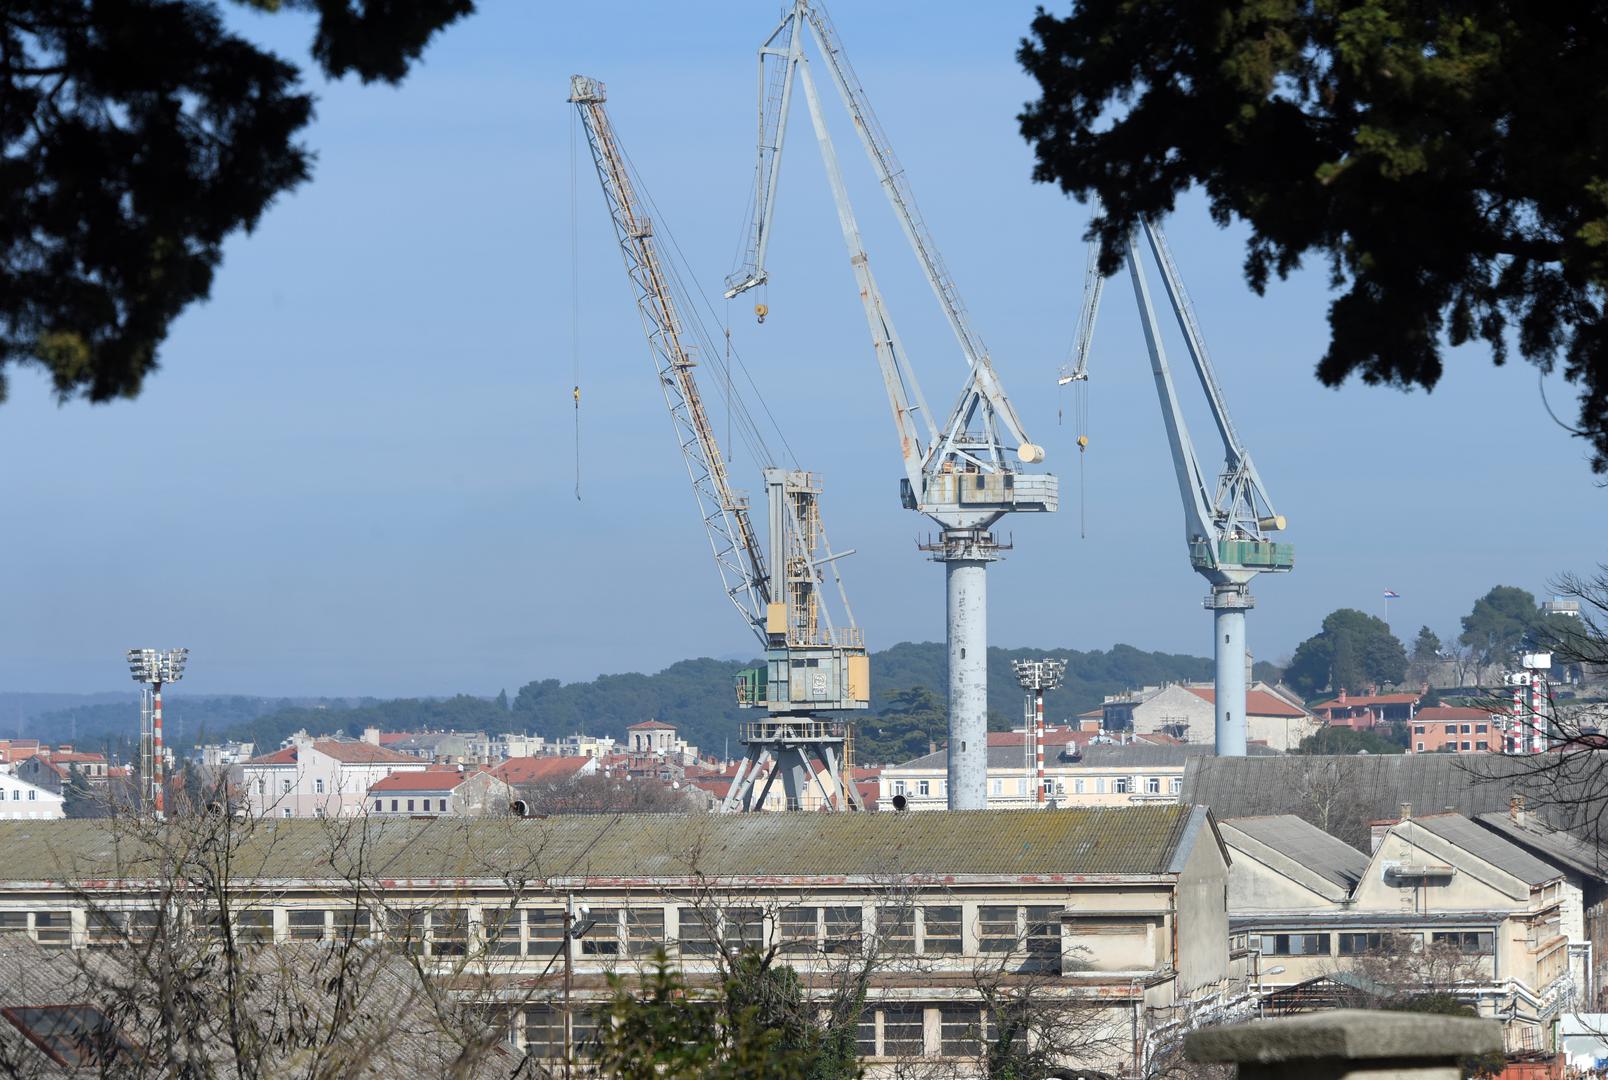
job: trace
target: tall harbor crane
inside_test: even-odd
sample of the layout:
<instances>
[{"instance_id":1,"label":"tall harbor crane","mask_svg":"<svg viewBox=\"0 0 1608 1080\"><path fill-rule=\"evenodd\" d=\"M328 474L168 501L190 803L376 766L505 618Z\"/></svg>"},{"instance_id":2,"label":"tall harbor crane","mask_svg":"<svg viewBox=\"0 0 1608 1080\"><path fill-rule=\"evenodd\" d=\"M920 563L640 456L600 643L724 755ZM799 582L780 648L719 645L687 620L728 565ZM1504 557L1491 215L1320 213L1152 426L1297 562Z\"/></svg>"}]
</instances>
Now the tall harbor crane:
<instances>
[{"instance_id":1,"label":"tall harbor crane","mask_svg":"<svg viewBox=\"0 0 1608 1080\"><path fill-rule=\"evenodd\" d=\"M1208 580L1212 588L1203 605L1214 614L1214 738L1219 756L1246 755L1246 659L1245 614L1254 604L1249 584L1257 573L1290 571L1294 564L1293 544L1273 542L1270 535L1285 528L1287 520L1276 512L1246 448L1230 418L1197 319L1160 227L1145 221L1126 241L1125 260L1131 277L1183 505L1186 543L1192 568ZM1141 252L1141 235L1159 269L1165 291L1223 445L1226 462L1214 485L1197 459L1173 381ZM1097 267L1097 241L1091 248L1072 362L1059 378L1063 384L1086 379L1088 357L1104 283Z\"/></svg>"},{"instance_id":2,"label":"tall harbor crane","mask_svg":"<svg viewBox=\"0 0 1608 1080\"><path fill-rule=\"evenodd\" d=\"M752 229L744 265L726 280L728 299L768 282L766 260L794 82L801 84L838 213L839 222L891 408L905 473L901 483L901 505L928 515L940 528L939 541L921 546L946 567L946 620L949 680L948 806L957 809L982 808L987 798L987 689L986 568L1004 549L990 529L1008 512L1056 510L1059 488L1054 475L1021 473L1017 466L1042 463L1044 450L1030 441L995 372L987 348L972 327L960 295L917 208L907 179L821 4L797 0L759 49L759 130ZM969 370L957 401L941 425L929 408L869 264L804 47L811 39L853 122L880 183L951 328ZM755 309L762 321L768 309L762 302Z\"/></svg>"},{"instance_id":3,"label":"tall harbor crane","mask_svg":"<svg viewBox=\"0 0 1608 1080\"><path fill-rule=\"evenodd\" d=\"M820 515L820 486L813 474L797 469L764 467L768 523L767 547L760 544L746 497L732 487L724 457L706 413L695 372L696 361L690 339L700 337L691 303L680 304L674 279L655 242L653 225L607 115L605 86L597 80L573 75L570 98L578 110L635 297L656 370L724 590L765 650L766 668L742 672L736 681L739 705L767 709L768 719L743 724L744 757L722 809L726 811L761 807L779 776L790 808L800 807L811 784L819 790L824 804L835 809L862 809L849 762L852 728L819 715L869 706L869 660L834 562L851 551L832 553ZM823 588L828 570L837 584L844 620L837 626ZM756 427L743 414L749 437L771 461Z\"/></svg>"}]
</instances>

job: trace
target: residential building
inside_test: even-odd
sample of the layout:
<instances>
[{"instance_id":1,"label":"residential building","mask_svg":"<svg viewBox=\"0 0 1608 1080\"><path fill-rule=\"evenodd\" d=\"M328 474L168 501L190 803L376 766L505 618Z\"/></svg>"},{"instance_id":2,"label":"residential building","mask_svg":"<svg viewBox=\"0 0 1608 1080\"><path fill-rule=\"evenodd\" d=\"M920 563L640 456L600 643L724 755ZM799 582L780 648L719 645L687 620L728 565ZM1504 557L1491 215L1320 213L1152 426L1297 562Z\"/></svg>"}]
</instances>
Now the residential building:
<instances>
[{"instance_id":1,"label":"residential building","mask_svg":"<svg viewBox=\"0 0 1608 1080\"><path fill-rule=\"evenodd\" d=\"M20 739L0 739L0 764L14 766L40 752L42 744L36 739Z\"/></svg>"},{"instance_id":2,"label":"residential building","mask_svg":"<svg viewBox=\"0 0 1608 1080\"><path fill-rule=\"evenodd\" d=\"M540 756L550 752L547 740L541 736L522 733L503 733L472 740L471 751L475 758L483 764L493 765L512 758Z\"/></svg>"},{"instance_id":3,"label":"residential building","mask_svg":"<svg viewBox=\"0 0 1608 1080\"><path fill-rule=\"evenodd\" d=\"M457 765L479 762L478 748L487 742L485 735L479 732L463 733L452 731L426 732L406 732L384 743L387 749L412 756L428 763ZM378 728L365 729L364 740L374 745L381 745Z\"/></svg>"},{"instance_id":4,"label":"residential building","mask_svg":"<svg viewBox=\"0 0 1608 1080\"><path fill-rule=\"evenodd\" d=\"M560 1055L566 1014L582 1042L615 990L610 975L633 981L662 951L695 987L715 987L730 956L745 945L769 949L799 973L801 991L823 1002L844 975L873 957L856 1043L870 1078L909 1076L916 1067L976 1070L989 1034L982 991L1012 995L1078 1020L1082 1033L1059 1066L1127 1076L1195 1022L1242 1015L1249 1002L1230 965L1227 910L1228 854L1208 811L1160 804L1113 810L1076 809L1045 815L992 811L935 814L581 815L548 818L367 818L339 831L300 821L277 822L243 834L231 891L250 914L235 925L270 947L401 932L422 967L506 1022L513 1042L540 1062ZM27 937L58 948L104 944L89 909L139 912L175 900L156 883L118 873L133 858L152 866L130 835L111 843L115 824L73 821L47 831L0 823L0 917ZM385 869L356 890L349 875L359 843L366 864ZM566 910L587 913L580 934L566 935ZM68 887L41 892L37 882L64 874L73 872ZM554 976L554 956L565 953L570 977ZM468 964L488 978L452 980ZM131 913L124 923L134 935L146 924Z\"/></svg>"},{"instance_id":5,"label":"residential building","mask_svg":"<svg viewBox=\"0 0 1608 1080\"><path fill-rule=\"evenodd\" d=\"M59 819L65 816L65 797L60 791L31 783L11 774L0 773L0 819Z\"/></svg>"},{"instance_id":6,"label":"residential building","mask_svg":"<svg viewBox=\"0 0 1608 1080\"><path fill-rule=\"evenodd\" d=\"M251 759L238 767L240 788L245 792L246 805L252 815L292 818L354 815L365 811L365 795L377 782L397 772L426 770L425 760L364 741L313 739L299 732L289 747Z\"/></svg>"},{"instance_id":7,"label":"residential building","mask_svg":"<svg viewBox=\"0 0 1608 1080\"><path fill-rule=\"evenodd\" d=\"M232 741L220 744L209 744L201 747L200 762L203 768L210 773L217 773L250 760L255 754L255 748L253 743Z\"/></svg>"},{"instance_id":8,"label":"residential building","mask_svg":"<svg viewBox=\"0 0 1608 1080\"><path fill-rule=\"evenodd\" d=\"M987 797L989 808L1036 808L1123 806L1148 802L1178 802L1187 760L1214 752L1210 745L1176 743L1161 735L1142 736L1124 743L1091 733L1062 731L1046 739L1044 762L1044 796L1037 797L1036 761L1027 756L1026 744L1017 733L989 732ZM879 777L879 810L943 810L947 804L947 750L940 750L903 764L883 767ZM1273 753L1265 747L1251 746L1250 753L1260 755Z\"/></svg>"},{"instance_id":9,"label":"residential building","mask_svg":"<svg viewBox=\"0 0 1608 1080\"><path fill-rule=\"evenodd\" d=\"M1130 731L1139 735L1160 734L1193 744L1215 744L1215 687L1211 682L1166 684L1106 697L1100 709L1102 727L1108 731ZM1246 711L1247 739L1281 751L1290 751L1322 725L1299 701L1260 681L1247 690Z\"/></svg>"},{"instance_id":10,"label":"residential building","mask_svg":"<svg viewBox=\"0 0 1608 1080\"><path fill-rule=\"evenodd\" d=\"M1372 856L1358 852L1294 815L1224 820L1220 831L1232 854L1228 898L1232 933L1245 935L1262 988L1275 990L1339 977L1368 980L1387 961L1432 991L1452 993L1488 1016L1505 1020L1510 1050L1550 1050L1552 1021L1572 1003L1575 984L1569 973L1569 942L1585 940L1578 918L1579 894L1561 871L1459 814L1406 817L1385 829Z\"/></svg>"},{"instance_id":11,"label":"residential building","mask_svg":"<svg viewBox=\"0 0 1608 1080\"><path fill-rule=\"evenodd\" d=\"M21 779L31 784L59 793L75 768L92 786L100 787L107 783L109 764L103 754L90 752L76 752L69 745L53 749L47 746L15 766L14 773Z\"/></svg>"},{"instance_id":12,"label":"residential building","mask_svg":"<svg viewBox=\"0 0 1608 1080\"><path fill-rule=\"evenodd\" d=\"M1393 722L1410 722L1416 714L1421 695L1417 693L1377 693L1371 690L1366 694L1355 695L1341 689L1336 697L1313 705L1310 710L1330 726L1347 727L1357 730L1370 730L1379 724Z\"/></svg>"},{"instance_id":13,"label":"residential building","mask_svg":"<svg viewBox=\"0 0 1608 1080\"><path fill-rule=\"evenodd\" d=\"M1434 706L1418 709L1410 725L1409 752L1420 753L1441 752L1462 753L1502 752L1503 717L1488 710L1466 707Z\"/></svg>"},{"instance_id":14,"label":"residential building","mask_svg":"<svg viewBox=\"0 0 1608 1080\"><path fill-rule=\"evenodd\" d=\"M616 752L616 743L612 736L593 736L578 733L557 738L552 744L556 749L556 753L562 756L600 757Z\"/></svg>"},{"instance_id":15,"label":"residential building","mask_svg":"<svg viewBox=\"0 0 1608 1080\"><path fill-rule=\"evenodd\" d=\"M368 813L380 815L459 815L463 816L506 813L515 797L514 789L506 782L487 771L476 768L466 770L454 767L397 772L378 781L369 789L366 801Z\"/></svg>"}]
</instances>

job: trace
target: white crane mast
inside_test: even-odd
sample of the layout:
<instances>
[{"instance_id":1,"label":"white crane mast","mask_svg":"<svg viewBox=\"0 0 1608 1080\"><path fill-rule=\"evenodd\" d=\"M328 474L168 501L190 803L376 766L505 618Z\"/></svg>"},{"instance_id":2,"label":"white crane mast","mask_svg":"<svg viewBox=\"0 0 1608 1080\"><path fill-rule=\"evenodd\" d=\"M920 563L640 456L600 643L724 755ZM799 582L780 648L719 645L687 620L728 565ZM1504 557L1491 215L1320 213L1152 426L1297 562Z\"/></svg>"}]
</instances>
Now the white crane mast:
<instances>
[{"instance_id":1,"label":"white crane mast","mask_svg":"<svg viewBox=\"0 0 1608 1080\"><path fill-rule=\"evenodd\" d=\"M907 179L823 8L810 0L796 0L759 49L760 120L751 241L743 267L727 279L729 299L768 281L767 255L795 77L803 88L894 421L903 464L902 504L930 516L941 528L940 541L923 547L946 566L950 726L948 796L952 809L986 806L986 564L999 558L1001 546L989 530L1006 512L1055 510L1059 491L1053 475L1018 473L1012 454L1024 465L1043 461L1043 449L1029 440L996 375L988 351L972 327L959 292L916 205ZM930 412L869 263L804 48L812 40L855 127L873 169L959 345L969 371L956 403L940 425Z\"/></svg>"},{"instance_id":2,"label":"white crane mast","mask_svg":"<svg viewBox=\"0 0 1608 1080\"><path fill-rule=\"evenodd\" d=\"M1212 585L1204 606L1213 611L1215 672L1214 735L1218 754L1242 757L1246 751L1245 612L1255 605L1248 586L1256 573L1289 571L1294 565L1293 545L1274 542L1270 534L1285 528L1285 519L1277 513L1228 412L1199 324L1160 227L1146 221L1127 238L1124 255L1134 290L1183 507L1186 543L1192 567ZM1196 455L1173 378L1144 263L1142 244L1155 260L1170 305L1217 429L1225 457L1223 471L1211 481ZM1087 377L1087 361L1103 289L1096 242L1091 246L1085 277L1082 308L1071 362L1061 377L1062 383Z\"/></svg>"}]
</instances>

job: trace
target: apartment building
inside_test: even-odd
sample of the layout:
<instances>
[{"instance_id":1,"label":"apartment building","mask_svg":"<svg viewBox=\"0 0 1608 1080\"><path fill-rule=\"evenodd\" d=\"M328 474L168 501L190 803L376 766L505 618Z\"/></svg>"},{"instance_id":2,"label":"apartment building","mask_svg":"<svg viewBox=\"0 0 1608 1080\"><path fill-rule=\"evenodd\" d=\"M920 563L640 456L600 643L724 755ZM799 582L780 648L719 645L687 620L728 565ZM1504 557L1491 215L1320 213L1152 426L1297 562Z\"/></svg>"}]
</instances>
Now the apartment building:
<instances>
[{"instance_id":1,"label":"apartment building","mask_svg":"<svg viewBox=\"0 0 1608 1080\"><path fill-rule=\"evenodd\" d=\"M490 772L475 768L448 767L395 772L374 784L368 791L366 802L368 813L378 815L423 816L505 814L516 797L511 785Z\"/></svg>"},{"instance_id":2,"label":"apartment building","mask_svg":"<svg viewBox=\"0 0 1608 1080\"><path fill-rule=\"evenodd\" d=\"M1209 745L1215 742L1215 684L1207 682L1150 686L1105 698L1098 714L1103 728L1108 731L1130 731L1139 735L1161 734L1188 743ZM1246 692L1247 740L1281 751L1292 750L1321 727L1323 723L1304 707L1293 693L1257 681Z\"/></svg>"},{"instance_id":3,"label":"apartment building","mask_svg":"<svg viewBox=\"0 0 1608 1080\"><path fill-rule=\"evenodd\" d=\"M65 816L65 797L58 791L33 784L11 774L0 773L0 819L59 819Z\"/></svg>"},{"instance_id":4,"label":"apartment building","mask_svg":"<svg viewBox=\"0 0 1608 1080\"><path fill-rule=\"evenodd\" d=\"M999 811L894 815L587 815L550 818L365 818L338 830L310 821L261 820L239 839L236 933L262 944L336 940L347 931L378 940L396 936L433 972L507 1022L510 1042L540 1059L560 1056L566 1015L583 1046L617 975L631 982L663 950L695 987L714 986L727 957L744 945L776 949L810 997L825 1001L846 971L872 965L856 1042L871 1077L907 1076L940 1066L974 1073L989 1029L982 991L1014 995L1080 1031L1062 1066L1127 1075L1194 1022L1230 1018L1249 1003L1230 969L1227 908L1228 854L1208 811L1159 805L1032 815ZM44 831L0 822L0 922L52 948L109 948L151 932L160 861L128 834L111 843L116 822L71 822ZM354 890L348 871L356 846L384 874ZM70 890L59 883L63 866L74 869ZM173 912L179 924L209 916Z\"/></svg>"},{"instance_id":5,"label":"apartment building","mask_svg":"<svg viewBox=\"0 0 1608 1080\"><path fill-rule=\"evenodd\" d=\"M429 766L425 760L365 741L314 739L298 732L289 746L251 759L236 768L247 808L252 815L294 818L347 816L365 812L367 794L376 783L398 772L423 771Z\"/></svg>"},{"instance_id":6,"label":"apartment building","mask_svg":"<svg viewBox=\"0 0 1608 1080\"><path fill-rule=\"evenodd\" d=\"M1036 761L1017 732L989 734L988 759L988 805L993 808L1110 807L1155 802L1178 802L1188 760L1215 752L1210 745L1175 743L1166 736L1142 736L1125 743L1086 733L1059 733L1046 742L1044 757L1044 793L1039 798ZM947 802L947 750L941 750L909 762L884 768L880 774L877 808L884 811L945 809ZM1248 749L1254 755L1272 754L1266 747L1254 746Z\"/></svg>"},{"instance_id":7,"label":"apartment building","mask_svg":"<svg viewBox=\"0 0 1608 1080\"><path fill-rule=\"evenodd\" d=\"M1549 1050L1552 1022L1572 1002L1577 984L1569 969L1569 942L1585 940L1578 893L1562 872L1458 813L1407 817L1382 829L1375 850L1367 856L1292 814L1224 820L1220 831L1232 854L1228 899L1231 928L1259 958L1255 969L1262 987L1275 990L1337 979L1378 979L1379 964L1406 971L1435 990L1453 993L1489 1016L1505 1020L1510 1049Z\"/></svg>"},{"instance_id":8,"label":"apartment building","mask_svg":"<svg viewBox=\"0 0 1608 1080\"><path fill-rule=\"evenodd\" d=\"M1433 706L1418 709L1410 725L1409 752L1420 753L1438 752L1467 753L1501 752L1503 748L1503 716L1483 709L1467 707Z\"/></svg>"}]
</instances>

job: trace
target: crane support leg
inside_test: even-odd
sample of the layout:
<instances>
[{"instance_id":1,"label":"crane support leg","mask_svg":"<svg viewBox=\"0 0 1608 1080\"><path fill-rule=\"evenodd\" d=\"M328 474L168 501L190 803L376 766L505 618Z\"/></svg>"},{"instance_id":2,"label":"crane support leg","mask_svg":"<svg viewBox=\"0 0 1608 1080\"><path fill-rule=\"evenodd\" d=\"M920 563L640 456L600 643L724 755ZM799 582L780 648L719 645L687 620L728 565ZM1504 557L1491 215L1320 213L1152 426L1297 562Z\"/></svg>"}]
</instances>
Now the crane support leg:
<instances>
[{"instance_id":1,"label":"crane support leg","mask_svg":"<svg viewBox=\"0 0 1608 1080\"><path fill-rule=\"evenodd\" d=\"M949 809L985 809L987 804L987 590L986 567L996 557L991 540L982 540L974 530L960 530L958 535L945 531L943 552L939 557L945 564L947 585L947 630L949 681L949 737L947 805Z\"/></svg>"},{"instance_id":2,"label":"crane support leg","mask_svg":"<svg viewBox=\"0 0 1608 1080\"><path fill-rule=\"evenodd\" d=\"M1214 731L1217 756L1245 756L1247 740L1246 703L1246 663L1245 613L1254 603L1245 584L1217 584L1205 605L1214 612L1214 649L1215 671Z\"/></svg>"}]
</instances>

